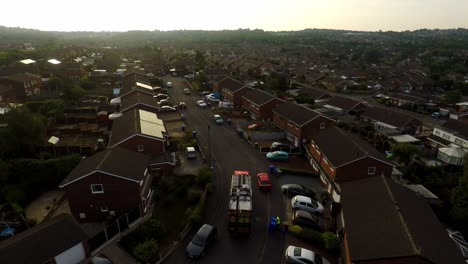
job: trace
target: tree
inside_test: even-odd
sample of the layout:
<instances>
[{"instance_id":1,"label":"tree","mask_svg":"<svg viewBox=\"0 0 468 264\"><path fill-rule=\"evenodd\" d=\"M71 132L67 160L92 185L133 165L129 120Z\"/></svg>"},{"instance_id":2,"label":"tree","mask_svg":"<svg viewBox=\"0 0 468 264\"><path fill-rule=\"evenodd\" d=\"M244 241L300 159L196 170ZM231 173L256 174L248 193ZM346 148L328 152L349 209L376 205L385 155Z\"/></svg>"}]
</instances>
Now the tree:
<instances>
[{"instance_id":1,"label":"tree","mask_svg":"<svg viewBox=\"0 0 468 264\"><path fill-rule=\"evenodd\" d=\"M464 171L463 175L459 179L459 184L454 190L452 198L452 202L453 206L450 213L452 220L456 223L465 225L464 229L468 229L467 225L468 223L468 152L464 158Z\"/></svg>"},{"instance_id":2,"label":"tree","mask_svg":"<svg viewBox=\"0 0 468 264\"><path fill-rule=\"evenodd\" d=\"M196 70L199 71L204 69L206 65L206 62L204 54L202 51L197 50L195 56L195 60Z\"/></svg>"},{"instance_id":3,"label":"tree","mask_svg":"<svg viewBox=\"0 0 468 264\"><path fill-rule=\"evenodd\" d=\"M133 249L133 253L137 259L141 262L146 263L154 263L159 260L159 246L157 241L153 239L151 239L139 244Z\"/></svg>"},{"instance_id":4,"label":"tree","mask_svg":"<svg viewBox=\"0 0 468 264\"><path fill-rule=\"evenodd\" d=\"M82 97L85 93L85 92L81 87L77 86L70 86L72 87L67 87L63 92L63 96L66 100L71 101L75 101Z\"/></svg>"},{"instance_id":5,"label":"tree","mask_svg":"<svg viewBox=\"0 0 468 264\"><path fill-rule=\"evenodd\" d=\"M373 48L365 51L364 56L364 60L370 63L375 63L379 62L382 58L382 53L379 49Z\"/></svg>"},{"instance_id":6,"label":"tree","mask_svg":"<svg viewBox=\"0 0 468 264\"><path fill-rule=\"evenodd\" d=\"M85 76L80 79L80 84L81 88L85 89L86 90L90 90L96 88L96 83L94 81L90 80L88 76Z\"/></svg>"},{"instance_id":7,"label":"tree","mask_svg":"<svg viewBox=\"0 0 468 264\"><path fill-rule=\"evenodd\" d=\"M458 90L452 90L445 92L443 95L443 99L446 104L454 104L460 102L460 101L462 97L462 93Z\"/></svg>"},{"instance_id":8,"label":"tree","mask_svg":"<svg viewBox=\"0 0 468 264\"><path fill-rule=\"evenodd\" d=\"M409 162L410 162L413 155L419 154L421 153L420 149L416 146L411 144L403 143L401 144L396 144L392 146L392 151L394 152L394 156L398 157L400 162L407 166Z\"/></svg>"}]
</instances>

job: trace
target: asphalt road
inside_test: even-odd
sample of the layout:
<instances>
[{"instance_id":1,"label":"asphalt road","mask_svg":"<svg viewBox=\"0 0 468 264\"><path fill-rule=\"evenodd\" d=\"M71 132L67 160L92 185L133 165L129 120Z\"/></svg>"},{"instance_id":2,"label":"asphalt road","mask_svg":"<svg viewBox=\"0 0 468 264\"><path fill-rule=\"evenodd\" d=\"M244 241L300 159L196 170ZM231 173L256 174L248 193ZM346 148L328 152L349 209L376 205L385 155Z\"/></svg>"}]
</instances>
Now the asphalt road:
<instances>
[{"instance_id":1,"label":"asphalt road","mask_svg":"<svg viewBox=\"0 0 468 264\"><path fill-rule=\"evenodd\" d=\"M211 163L215 173L215 188L213 193L209 196L206 208L205 223L213 224L218 230L218 239L208 250L202 259L195 261L189 260L185 254L185 247L191 237L191 233L185 239L167 259L164 263L221 263L225 264L234 263L281 263L285 247L285 234L281 232L268 233L268 218L278 215L283 218L285 214L284 202L277 179L272 178L274 189L269 193L260 192L256 186L255 177L257 173L267 171L269 164L262 154L258 153L244 140L239 137L235 129L228 125L216 125L213 118L213 111L209 108L201 108L197 106L196 101L201 99L197 92L193 91L191 95L183 95L183 89L189 87L183 78L167 78L166 81L172 81L173 87L168 91L174 102L184 101L188 108L182 111L186 117L187 129L196 130L198 139L204 154L208 157L208 139L210 138ZM229 197L228 193L231 176L234 170L248 170L252 176L254 216L251 235L246 239L233 238L227 229L227 210ZM208 134L208 126L210 126L210 137Z\"/></svg>"}]
</instances>

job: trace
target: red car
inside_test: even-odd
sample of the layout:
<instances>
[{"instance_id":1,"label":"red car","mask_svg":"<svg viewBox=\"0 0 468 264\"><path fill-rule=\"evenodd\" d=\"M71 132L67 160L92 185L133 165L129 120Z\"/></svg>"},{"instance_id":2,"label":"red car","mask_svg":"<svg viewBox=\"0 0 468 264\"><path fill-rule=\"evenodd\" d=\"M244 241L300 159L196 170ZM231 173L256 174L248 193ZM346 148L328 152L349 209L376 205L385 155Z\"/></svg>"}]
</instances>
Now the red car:
<instances>
[{"instance_id":1,"label":"red car","mask_svg":"<svg viewBox=\"0 0 468 264\"><path fill-rule=\"evenodd\" d=\"M269 178L269 177L268 173L260 173L258 174L257 175L257 183L260 190L266 191L270 191L272 187L272 184Z\"/></svg>"},{"instance_id":2,"label":"red car","mask_svg":"<svg viewBox=\"0 0 468 264\"><path fill-rule=\"evenodd\" d=\"M258 129L262 127L263 127L263 125L258 123L254 123L256 124L252 124L247 127L249 129L253 130Z\"/></svg>"}]
</instances>

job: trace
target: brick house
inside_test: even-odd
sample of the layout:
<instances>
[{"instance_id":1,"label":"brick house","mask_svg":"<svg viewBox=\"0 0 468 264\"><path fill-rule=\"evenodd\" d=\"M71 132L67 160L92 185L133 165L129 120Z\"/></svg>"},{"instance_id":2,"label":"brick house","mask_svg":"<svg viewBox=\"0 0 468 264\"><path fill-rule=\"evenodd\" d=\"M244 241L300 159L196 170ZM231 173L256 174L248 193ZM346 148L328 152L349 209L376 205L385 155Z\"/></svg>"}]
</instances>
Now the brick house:
<instances>
[{"instance_id":1,"label":"brick house","mask_svg":"<svg viewBox=\"0 0 468 264\"><path fill-rule=\"evenodd\" d=\"M89 238L76 221L70 214L61 214L32 227L5 240L0 243L0 263L16 264L35 263L46 263L50 264L57 263L80 263L85 260L90 254L87 242Z\"/></svg>"},{"instance_id":2,"label":"brick house","mask_svg":"<svg viewBox=\"0 0 468 264\"><path fill-rule=\"evenodd\" d=\"M298 93L301 95L309 97L313 99L316 106L321 106L323 105L333 97L329 94L322 91L317 90L312 88L301 88Z\"/></svg>"},{"instance_id":3,"label":"brick house","mask_svg":"<svg viewBox=\"0 0 468 264\"><path fill-rule=\"evenodd\" d=\"M287 139L292 142L294 146L298 147L309 140L320 131L335 124L335 120L325 116L309 108L290 102L285 102L277 105L273 110L272 123L286 132Z\"/></svg>"},{"instance_id":4,"label":"brick house","mask_svg":"<svg viewBox=\"0 0 468 264\"><path fill-rule=\"evenodd\" d=\"M342 237L341 252L341 263L372 264L459 264L466 263L461 253L449 236L447 230L439 221L437 217L424 199L411 190L401 185L390 178L382 176L370 177L342 184L342 209L338 217L338 232Z\"/></svg>"},{"instance_id":5,"label":"brick house","mask_svg":"<svg viewBox=\"0 0 468 264\"><path fill-rule=\"evenodd\" d=\"M0 103L13 103L17 102L16 95L16 91L12 85L8 84L0 84Z\"/></svg>"},{"instance_id":6,"label":"brick house","mask_svg":"<svg viewBox=\"0 0 468 264\"><path fill-rule=\"evenodd\" d=\"M308 151L308 157L314 171L320 175L321 182L325 186L335 202L340 202L341 191L340 186L341 182L351 181L367 177L372 177L382 175L390 177L394 166L391 162L387 161L384 155L380 153L361 139L353 136L337 127L333 126L326 129L319 131L311 140Z\"/></svg>"},{"instance_id":7,"label":"brick house","mask_svg":"<svg viewBox=\"0 0 468 264\"><path fill-rule=\"evenodd\" d=\"M0 85L8 86L12 86L15 91L15 100L19 102L23 102L27 100L31 96L39 95L42 87L42 83L41 76L39 75L28 73L19 73L9 76L0 78Z\"/></svg>"},{"instance_id":8,"label":"brick house","mask_svg":"<svg viewBox=\"0 0 468 264\"><path fill-rule=\"evenodd\" d=\"M406 114L398 112L388 109L384 109L376 107L371 107L373 108L369 108L360 114L360 120L372 124L376 130L396 129L402 133L410 134L415 135L419 134L422 130L423 123L418 119Z\"/></svg>"},{"instance_id":9,"label":"brick house","mask_svg":"<svg viewBox=\"0 0 468 264\"><path fill-rule=\"evenodd\" d=\"M215 92L216 92L220 93L223 97L225 101L227 101L232 102L235 107L241 107L242 105L242 96L247 92L251 90L252 88L245 85L241 82L236 80L229 77L224 79L217 83L215 83L213 87Z\"/></svg>"},{"instance_id":10,"label":"brick house","mask_svg":"<svg viewBox=\"0 0 468 264\"><path fill-rule=\"evenodd\" d=\"M120 111L123 113L133 109L141 109L149 112L156 113L158 112L159 106L156 99L153 96L146 93L143 93L138 90L135 90L137 91L131 93L127 93L125 96L121 96Z\"/></svg>"},{"instance_id":11,"label":"brick house","mask_svg":"<svg viewBox=\"0 0 468 264\"><path fill-rule=\"evenodd\" d=\"M150 85L150 79L149 79L144 72L136 71L129 71L131 72L127 72L122 76L121 81L122 79L122 88L125 89L134 86L136 82L145 83L143 84Z\"/></svg>"},{"instance_id":12,"label":"brick house","mask_svg":"<svg viewBox=\"0 0 468 264\"><path fill-rule=\"evenodd\" d=\"M271 120L272 116L272 111L275 106L279 104L284 102L284 101L264 91L257 89L253 89L245 93L242 97L242 107L251 114L251 118L255 120Z\"/></svg>"},{"instance_id":13,"label":"brick house","mask_svg":"<svg viewBox=\"0 0 468 264\"><path fill-rule=\"evenodd\" d=\"M104 221L123 214L133 209L139 209L142 216L150 205L152 193L151 184L153 175L149 173L148 168L149 156L120 147L116 147L102 151L82 160L65 178L60 184L59 187L64 189L66 194L71 211L75 218L82 222L87 222Z\"/></svg>"},{"instance_id":14,"label":"brick house","mask_svg":"<svg viewBox=\"0 0 468 264\"><path fill-rule=\"evenodd\" d=\"M354 114L359 113L363 111L368 107L362 103L358 101L344 97L340 96L335 96L331 98L323 105L323 108L326 108L339 113L346 114Z\"/></svg>"},{"instance_id":15,"label":"brick house","mask_svg":"<svg viewBox=\"0 0 468 264\"><path fill-rule=\"evenodd\" d=\"M425 100L420 97L406 94L399 93L395 93L388 96L388 99L387 104L407 109L415 109L420 105L426 102L425 101Z\"/></svg>"}]
</instances>

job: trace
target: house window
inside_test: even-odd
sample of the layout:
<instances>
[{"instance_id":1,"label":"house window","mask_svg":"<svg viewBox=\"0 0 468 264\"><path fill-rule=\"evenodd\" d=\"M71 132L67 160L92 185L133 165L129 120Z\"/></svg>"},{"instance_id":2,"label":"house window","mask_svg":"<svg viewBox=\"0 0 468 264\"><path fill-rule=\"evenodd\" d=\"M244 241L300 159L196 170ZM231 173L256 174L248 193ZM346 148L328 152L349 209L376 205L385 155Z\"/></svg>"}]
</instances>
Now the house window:
<instances>
[{"instance_id":1,"label":"house window","mask_svg":"<svg viewBox=\"0 0 468 264\"><path fill-rule=\"evenodd\" d=\"M85 219L86 218L86 214L84 213L79 213L80 220L81 219Z\"/></svg>"},{"instance_id":2,"label":"house window","mask_svg":"<svg viewBox=\"0 0 468 264\"><path fill-rule=\"evenodd\" d=\"M102 193L104 193L103 186L102 184L91 184L91 190L93 194Z\"/></svg>"},{"instance_id":3,"label":"house window","mask_svg":"<svg viewBox=\"0 0 468 264\"><path fill-rule=\"evenodd\" d=\"M144 146L142 145L138 145L138 151L140 152L144 151Z\"/></svg>"},{"instance_id":4,"label":"house window","mask_svg":"<svg viewBox=\"0 0 468 264\"><path fill-rule=\"evenodd\" d=\"M436 130L435 133L436 135L440 135L440 131Z\"/></svg>"},{"instance_id":5,"label":"house window","mask_svg":"<svg viewBox=\"0 0 468 264\"><path fill-rule=\"evenodd\" d=\"M324 129L325 127L325 123L320 123L320 129Z\"/></svg>"},{"instance_id":6,"label":"house window","mask_svg":"<svg viewBox=\"0 0 468 264\"><path fill-rule=\"evenodd\" d=\"M108 207L106 206L101 206L100 208L101 212L108 212Z\"/></svg>"},{"instance_id":7,"label":"house window","mask_svg":"<svg viewBox=\"0 0 468 264\"><path fill-rule=\"evenodd\" d=\"M376 171L376 167L368 167L368 175L374 175Z\"/></svg>"}]
</instances>

